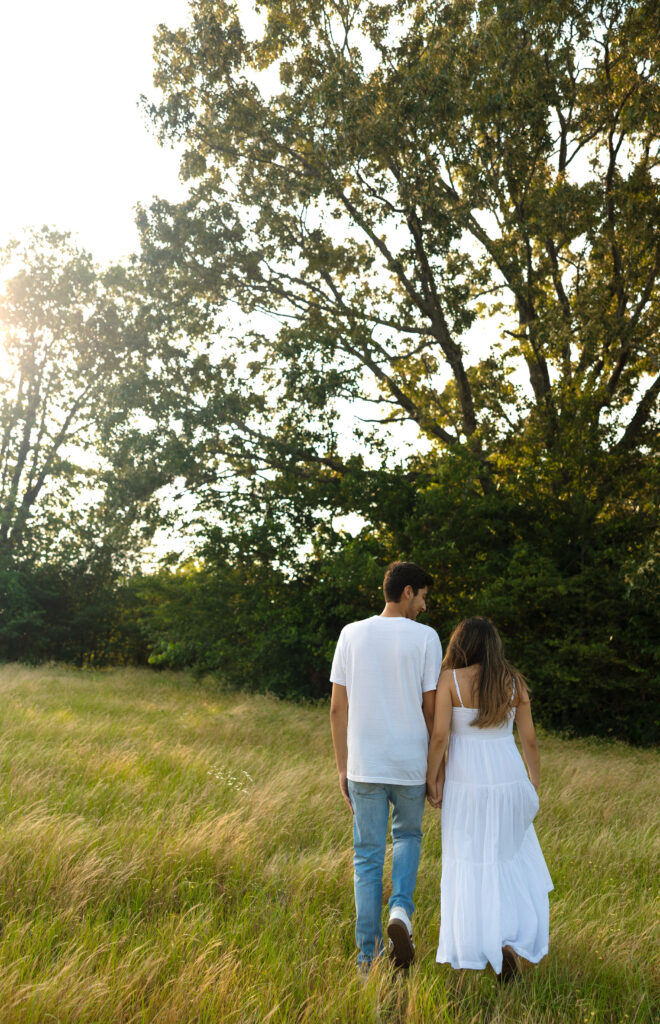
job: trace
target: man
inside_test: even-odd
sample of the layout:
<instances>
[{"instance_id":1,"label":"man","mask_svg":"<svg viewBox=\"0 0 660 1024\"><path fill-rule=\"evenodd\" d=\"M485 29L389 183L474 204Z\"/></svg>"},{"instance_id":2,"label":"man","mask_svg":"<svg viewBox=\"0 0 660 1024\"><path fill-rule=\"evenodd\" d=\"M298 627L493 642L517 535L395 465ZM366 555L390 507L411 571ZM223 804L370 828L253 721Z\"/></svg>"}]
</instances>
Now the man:
<instances>
[{"instance_id":1,"label":"man","mask_svg":"<svg viewBox=\"0 0 660 1024\"><path fill-rule=\"evenodd\" d=\"M442 649L436 630L416 622L417 615L426 609L425 601L432 578L413 562L395 562L387 568L383 584L385 607L381 614L349 624L341 632L332 664L331 727L341 792L353 814L354 872L358 966L363 972L383 952L382 915L383 870L390 803L392 807L392 895L389 901L388 934L392 959L397 966L408 966L414 959L411 920L414 909L413 897L420 857L429 735L432 729L436 688L442 660Z\"/></svg>"}]
</instances>

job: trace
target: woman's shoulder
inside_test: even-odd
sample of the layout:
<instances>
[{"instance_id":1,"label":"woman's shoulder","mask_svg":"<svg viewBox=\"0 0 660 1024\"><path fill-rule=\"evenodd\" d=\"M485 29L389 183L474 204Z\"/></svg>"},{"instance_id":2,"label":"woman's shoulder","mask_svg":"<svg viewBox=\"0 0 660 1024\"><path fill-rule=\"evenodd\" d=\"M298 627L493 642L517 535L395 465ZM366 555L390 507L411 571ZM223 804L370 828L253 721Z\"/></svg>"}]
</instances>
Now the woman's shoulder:
<instances>
[{"instance_id":1,"label":"woman's shoulder","mask_svg":"<svg viewBox=\"0 0 660 1024\"><path fill-rule=\"evenodd\" d=\"M442 669L438 681L438 692L444 692L448 694L454 707L463 707L472 708L476 705L475 696L475 689L481 668L481 665L471 665L463 667Z\"/></svg>"},{"instance_id":2,"label":"woman's shoulder","mask_svg":"<svg viewBox=\"0 0 660 1024\"><path fill-rule=\"evenodd\" d=\"M525 678L519 673L515 671L514 675L513 690L513 702L514 708L524 704L529 705L531 702L529 692Z\"/></svg>"},{"instance_id":3,"label":"woman's shoulder","mask_svg":"<svg viewBox=\"0 0 660 1024\"><path fill-rule=\"evenodd\" d=\"M448 688L451 686L453 679L453 670L450 668L442 668L438 678L438 689L444 688Z\"/></svg>"}]
</instances>

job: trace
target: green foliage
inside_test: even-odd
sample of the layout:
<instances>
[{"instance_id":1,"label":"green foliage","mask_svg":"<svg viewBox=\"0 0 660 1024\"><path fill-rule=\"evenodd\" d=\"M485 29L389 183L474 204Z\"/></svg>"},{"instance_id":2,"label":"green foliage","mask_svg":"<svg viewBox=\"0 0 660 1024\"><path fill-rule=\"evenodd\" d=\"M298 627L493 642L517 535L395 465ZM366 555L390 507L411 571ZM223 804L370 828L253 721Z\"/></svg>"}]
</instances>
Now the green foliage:
<instances>
[{"instance_id":1,"label":"green foliage","mask_svg":"<svg viewBox=\"0 0 660 1024\"><path fill-rule=\"evenodd\" d=\"M381 521L354 539L319 528L314 547L285 571L272 562L279 545L275 534L267 546L265 524L257 534L242 530L229 537L218 532L215 547L208 543L203 564L141 582L140 619L149 636L152 662L173 667L196 666L238 686L292 696L320 697L328 694L330 662L338 633L344 624L380 611L383 568L394 557L412 558L435 576L428 617L446 646L451 630L465 615L488 614L501 630L510 657L529 679L538 721L566 733L614 736L643 744L659 740L660 665L658 604L648 599L660 584L653 506L591 518L582 509L566 514L563 494L555 503L537 478L537 492L481 491L477 461L461 457L445 457L416 489L403 487L379 503Z\"/></svg>"},{"instance_id":2,"label":"green foliage","mask_svg":"<svg viewBox=\"0 0 660 1024\"><path fill-rule=\"evenodd\" d=\"M291 577L270 566L233 565L209 558L204 567L188 565L175 572L164 572L132 582L136 592L139 622L150 647L149 663L174 668L193 666L198 673L213 672L226 682L251 691L264 691L287 697L327 698L329 664L339 630L347 620L370 615L382 575L377 559L364 545L355 543L329 557L301 565L299 574Z\"/></svg>"},{"instance_id":3,"label":"green foliage","mask_svg":"<svg viewBox=\"0 0 660 1024\"><path fill-rule=\"evenodd\" d=\"M105 571L91 572L80 565L75 567L18 565L6 561L0 568L0 661L20 661L35 664L45 661L57 660L72 664L93 666L142 662L146 659L147 647L136 621L136 609L131 589L122 586Z\"/></svg>"},{"instance_id":4,"label":"green foliage","mask_svg":"<svg viewBox=\"0 0 660 1024\"><path fill-rule=\"evenodd\" d=\"M482 459L482 486L488 486L504 445L512 457L554 458L580 442L584 458L609 475L612 461L644 444L656 445L652 418L660 387L657 361L660 203L657 184L660 132L657 34L652 3L494 3L490 0L388 4L359 0L341 5L263 3L264 27L258 38L244 30L239 4L196 0L188 27L174 32L162 27L156 39L157 81L163 100L149 109L162 138L183 143L182 173L190 184L190 198L178 206L159 201L140 214L144 272L157 305L195 336L215 329L231 299L246 315L219 365L209 368L206 397L190 415L207 456L250 476L269 466L277 475L346 472L336 421L347 399L372 402L378 426L356 429L354 450L383 452L381 424L409 419L433 445L470 451ZM480 321L501 336L498 349L473 363L465 332ZM264 309L275 327L259 329Z\"/></svg>"}]
</instances>

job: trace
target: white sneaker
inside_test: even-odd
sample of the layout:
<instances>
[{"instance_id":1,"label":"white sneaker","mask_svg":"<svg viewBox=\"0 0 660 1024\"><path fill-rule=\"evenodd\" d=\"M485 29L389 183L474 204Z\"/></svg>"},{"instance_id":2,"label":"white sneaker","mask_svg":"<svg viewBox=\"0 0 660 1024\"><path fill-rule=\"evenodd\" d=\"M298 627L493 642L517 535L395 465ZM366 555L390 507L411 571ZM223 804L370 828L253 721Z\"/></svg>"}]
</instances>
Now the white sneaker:
<instances>
[{"instance_id":1,"label":"white sneaker","mask_svg":"<svg viewBox=\"0 0 660 1024\"><path fill-rule=\"evenodd\" d=\"M389 940L389 955L396 967L407 967L414 961L415 949L412 939L412 929L410 920L404 908L395 905L391 911L387 929Z\"/></svg>"}]
</instances>

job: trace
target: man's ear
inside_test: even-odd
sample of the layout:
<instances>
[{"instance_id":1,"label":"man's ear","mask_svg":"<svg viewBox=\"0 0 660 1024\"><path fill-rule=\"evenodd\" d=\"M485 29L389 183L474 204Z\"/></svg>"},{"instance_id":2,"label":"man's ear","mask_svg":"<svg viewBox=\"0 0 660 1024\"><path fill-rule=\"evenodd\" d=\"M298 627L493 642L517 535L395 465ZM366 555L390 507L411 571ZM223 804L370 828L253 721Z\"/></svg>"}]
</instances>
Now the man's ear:
<instances>
[{"instance_id":1,"label":"man's ear","mask_svg":"<svg viewBox=\"0 0 660 1024\"><path fill-rule=\"evenodd\" d=\"M407 585L404 589L403 595L405 596L407 600L411 600L415 595L412 585Z\"/></svg>"}]
</instances>

